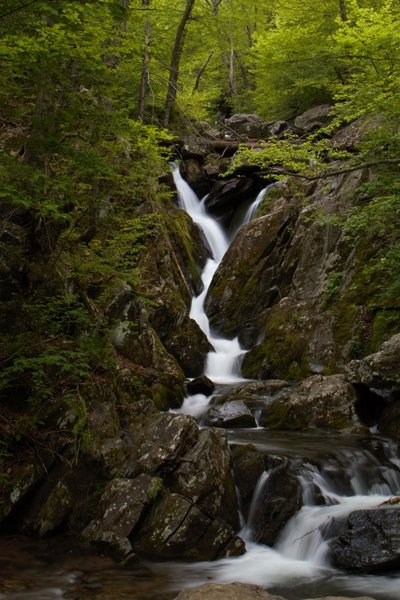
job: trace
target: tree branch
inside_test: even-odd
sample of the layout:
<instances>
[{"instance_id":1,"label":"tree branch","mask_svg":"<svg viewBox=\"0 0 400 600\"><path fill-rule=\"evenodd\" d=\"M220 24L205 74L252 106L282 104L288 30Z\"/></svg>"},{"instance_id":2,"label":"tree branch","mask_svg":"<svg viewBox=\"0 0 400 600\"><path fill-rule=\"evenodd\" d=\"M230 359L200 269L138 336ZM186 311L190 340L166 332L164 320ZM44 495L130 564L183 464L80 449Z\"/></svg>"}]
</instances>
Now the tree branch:
<instances>
[{"instance_id":1,"label":"tree branch","mask_svg":"<svg viewBox=\"0 0 400 600\"><path fill-rule=\"evenodd\" d=\"M400 164L400 157L395 159L383 159L371 161L332 171L326 171L316 175L308 175L283 169L269 169L263 170L258 173L260 175L286 175L292 177L296 177L305 179L309 181L313 181L345 174L366 168L382 165L395 165Z\"/></svg>"}]
</instances>

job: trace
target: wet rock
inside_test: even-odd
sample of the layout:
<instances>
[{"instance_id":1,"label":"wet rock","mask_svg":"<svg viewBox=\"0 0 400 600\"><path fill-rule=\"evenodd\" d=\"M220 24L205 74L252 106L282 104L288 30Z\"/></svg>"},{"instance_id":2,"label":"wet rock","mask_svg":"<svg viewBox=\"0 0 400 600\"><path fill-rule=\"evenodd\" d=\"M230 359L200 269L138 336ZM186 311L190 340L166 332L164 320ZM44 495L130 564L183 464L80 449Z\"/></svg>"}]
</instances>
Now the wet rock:
<instances>
[{"instance_id":1,"label":"wet rock","mask_svg":"<svg viewBox=\"0 0 400 600\"><path fill-rule=\"evenodd\" d=\"M235 177L230 179L219 181L215 183L205 201L205 206L210 213L221 216L223 215L225 220L229 216L232 210L253 195L258 194L259 187L253 178L247 177Z\"/></svg>"},{"instance_id":2,"label":"wet rock","mask_svg":"<svg viewBox=\"0 0 400 600\"><path fill-rule=\"evenodd\" d=\"M234 386L225 393L212 399L213 405L218 405L233 401L240 401L253 411L260 408L264 408L267 403L283 389L289 387L288 382L281 380L267 380L265 381L251 382L241 385Z\"/></svg>"},{"instance_id":3,"label":"wet rock","mask_svg":"<svg viewBox=\"0 0 400 600\"><path fill-rule=\"evenodd\" d=\"M182 369L186 377L198 377L203 371L207 353L212 350L212 346L196 322L185 315L182 321L175 324L175 330L172 332L172 325L170 322L171 330L164 341L165 348L174 356Z\"/></svg>"},{"instance_id":4,"label":"wet rock","mask_svg":"<svg viewBox=\"0 0 400 600\"><path fill-rule=\"evenodd\" d=\"M206 396L210 396L213 392L215 388L215 384L205 375L200 376L202 377L198 377L191 381L187 381L186 388L188 395L202 394Z\"/></svg>"},{"instance_id":5,"label":"wet rock","mask_svg":"<svg viewBox=\"0 0 400 600\"><path fill-rule=\"evenodd\" d=\"M208 425L216 427L230 428L241 427L256 427L257 425L255 418L250 409L248 409L244 402L240 400L235 400L231 401L228 401L223 404L219 404L211 407L207 412L206 421Z\"/></svg>"},{"instance_id":6,"label":"wet rock","mask_svg":"<svg viewBox=\"0 0 400 600\"><path fill-rule=\"evenodd\" d=\"M127 539L135 528L146 507L156 496L162 484L159 479L143 474L134 479L115 479L109 482L100 500L97 512L97 516L81 533L82 537L90 541L100 541L105 543L104 534L110 535L114 541L118 539Z\"/></svg>"},{"instance_id":7,"label":"wet rock","mask_svg":"<svg viewBox=\"0 0 400 600\"><path fill-rule=\"evenodd\" d=\"M400 566L400 509L396 508L377 508L379 509L355 511L348 516L346 531L331 544L332 557L336 565L341 568L371 573L390 570L397 570Z\"/></svg>"},{"instance_id":8,"label":"wet rock","mask_svg":"<svg viewBox=\"0 0 400 600\"><path fill-rule=\"evenodd\" d=\"M176 469L182 458L197 442L199 434L195 418L181 414L162 413L149 420L148 424L144 425L138 452L139 456L137 465L137 469L142 472L152 475L156 473L167 473Z\"/></svg>"},{"instance_id":9,"label":"wet rock","mask_svg":"<svg viewBox=\"0 0 400 600\"><path fill-rule=\"evenodd\" d=\"M302 492L300 483L294 475L290 473L288 465L285 463L277 467L269 474L264 487L260 492L254 514L251 518L251 525L253 529L253 534L254 540L258 543L263 543L269 545L273 545L280 532L289 520L302 506Z\"/></svg>"},{"instance_id":10,"label":"wet rock","mask_svg":"<svg viewBox=\"0 0 400 600\"><path fill-rule=\"evenodd\" d=\"M302 114L295 118L294 125L296 128L309 133L316 130L329 123L331 119L329 115L332 109L332 106L325 104L316 106L306 111Z\"/></svg>"},{"instance_id":11,"label":"wet rock","mask_svg":"<svg viewBox=\"0 0 400 600\"><path fill-rule=\"evenodd\" d=\"M239 519L236 492L231 470L232 460L226 436L222 430L200 430L198 442L184 456L175 470L167 481L168 486L175 492L187 498L200 509L203 513L211 518L221 518L236 530L239 526Z\"/></svg>"},{"instance_id":12,"label":"wet rock","mask_svg":"<svg viewBox=\"0 0 400 600\"><path fill-rule=\"evenodd\" d=\"M165 490L144 521L139 531L132 541L133 549L141 556L162 559L169 559L212 560L223 554L224 548L228 546L234 537L234 530L226 522L219 518L211 518L185 498L179 494L170 492Z\"/></svg>"},{"instance_id":13,"label":"wet rock","mask_svg":"<svg viewBox=\"0 0 400 600\"><path fill-rule=\"evenodd\" d=\"M398 401L393 401L383 408L382 414L379 420L378 425L379 431L390 436L394 438L397 443L400 443L400 400L396 400Z\"/></svg>"},{"instance_id":14,"label":"wet rock","mask_svg":"<svg viewBox=\"0 0 400 600\"><path fill-rule=\"evenodd\" d=\"M297 386L284 392L276 399L272 401L262 413L260 417L260 424L275 429L286 429L304 431L316 429L355 431L361 432L365 430L357 416L355 408L357 398L356 393L352 385L348 383L343 375L337 375L327 376L315 375L305 380Z\"/></svg>"},{"instance_id":15,"label":"wet rock","mask_svg":"<svg viewBox=\"0 0 400 600\"><path fill-rule=\"evenodd\" d=\"M229 336L235 336L245 327L251 327L264 309L277 298L278 293L274 286L277 274L275 270L279 263L281 247L291 224L296 217L296 208L283 199L272 213L252 221L240 229L227 252L214 277L206 298L205 307L211 326Z\"/></svg>"},{"instance_id":16,"label":"wet rock","mask_svg":"<svg viewBox=\"0 0 400 600\"><path fill-rule=\"evenodd\" d=\"M175 600L204 600L205 598L208 600L285 600L280 596L272 595L259 586L249 584L237 583L225 584L209 583L180 592Z\"/></svg>"},{"instance_id":17,"label":"wet rock","mask_svg":"<svg viewBox=\"0 0 400 600\"><path fill-rule=\"evenodd\" d=\"M181 168L181 173L184 178L199 197L201 198L209 192L210 188L210 182L208 178L204 172L201 164L199 160L193 159L188 159L183 162Z\"/></svg>"},{"instance_id":18,"label":"wet rock","mask_svg":"<svg viewBox=\"0 0 400 600\"><path fill-rule=\"evenodd\" d=\"M247 518L256 485L260 477L265 470L265 458L263 454L257 450L254 446L248 445L244 446L237 446L231 447L233 459L233 469L235 482L240 495L241 504L241 508L245 518Z\"/></svg>"}]
</instances>

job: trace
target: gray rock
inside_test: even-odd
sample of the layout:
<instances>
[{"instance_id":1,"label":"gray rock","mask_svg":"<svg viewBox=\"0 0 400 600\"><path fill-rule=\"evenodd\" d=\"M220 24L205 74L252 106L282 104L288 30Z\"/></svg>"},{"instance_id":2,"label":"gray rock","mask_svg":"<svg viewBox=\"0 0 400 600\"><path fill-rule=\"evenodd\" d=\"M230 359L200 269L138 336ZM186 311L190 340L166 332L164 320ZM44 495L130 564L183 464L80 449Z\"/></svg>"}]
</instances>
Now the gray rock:
<instances>
[{"instance_id":1,"label":"gray rock","mask_svg":"<svg viewBox=\"0 0 400 600\"><path fill-rule=\"evenodd\" d=\"M186 452L196 444L199 434L195 418L182 414L160 413L154 418L150 419L149 423L144 426L142 436L142 443L140 444L138 466L139 471L153 475L158 472L167 473L175 469Z\"/></svg>"},{"instance_id":2,"label":"gray rock","mask_svg":"<svg viewBox=\"0 0 400 600\"><path fill-rule=\"evenodd\" d=\"M314 375L308 378L294 388L286 390L270 403L260 417L260 424L274 429L306 430L319 429L362 432L366 429L359 421L355 408L357 396L353 386L346 381L345 376L340 374L329 376Z\"/></svg>"},{"instance_id":3,"label":"gray rock","mask_svg":"<svg viewBox=\"0 0 400 600\"><path fill-rule=\"evenodd\" d=\"M141 556L162 559L171 559L175 558L195 560L212 560L224 554L224 550L234 538L234 531L224 520L217 518L211 518L185 498L179 494L164 491L160 498L147 516L139 532L132 541L133 549Z\"/></svg>"},{"instance_id":4,"label":"gray rock","mask_svg":"<svg viewBox=\"0 0 400 600\"><path fill-rule=\"evenodd\" d=\"M100 500L97 512L98 516L84 529L81 535L91 541L104 541L104 531L112 534L115 538L128 538L136 526L146 507L156 496L162 484L159 479L143 474L134 479L115 479L109 482Z\"/></svg>"},{"instance_id":5,"label":"gray rock","mask_svg":"<svg viewBox=\"0 0 400 600\"><path fill-rule=\"evenodd\" d=\"M400 508L379 508L379 509L354 511L348 516L346 531L331 544L332 556L335 564L341 568L371 573L390 570L397 570L400 566Z\"/></svg>"},{"instance_id":6,"label":"gray rock","mask_svg":"<svg viewBox=\"0 0 400 600\"><path fill-rule=\"evenodd\" d=\"M310 132L328 123L332 119L328 116L332 108L330 105L325 104L316 106L306 111L300 115L294 120L294 124L296 128L308 132Z\"/></svg>"},{"instance_id":7,"label":"gray rock","mask_svg":"<svg viewBox=\"0 0 400 600\"><path fill-rule=\"evenodd\" d=\"M368 356L360 360L352 360L346 367L346 371L349 381L356 384L363 384L369 387L380 388L385 388L394 386L400 389L400 333L395 335L381 345L380 349L375 353Z\"/></svg>"},{"instance_id":8,"label":"gray rock","mask_svg":"<svg viewBox=\"0 0 400 600\"><path fill-rule=\"evenodd\" d=\"M256 427L256 421L254 416L250 409L246 406L244 402L240 400L234 400L213 406L208 410L206 419L207 423L211 426L227 428L236 427Z\"/></svg>"},{"instance_id":9,"label":"gray rock","mask_svg":"<svg viewBox=\"0 0 400 600\"><path fill-rule=\"evenodd\" d=\"M237 531L239 522L236 492L231 470L232 460L225 432L211 429L209 430L201 430L197 444L191 448L182 459L168 481L168 485L173 491L182 495L200 508L202 512L212 518L219 517L223 519Z\"/></svg>"}]
</instances>

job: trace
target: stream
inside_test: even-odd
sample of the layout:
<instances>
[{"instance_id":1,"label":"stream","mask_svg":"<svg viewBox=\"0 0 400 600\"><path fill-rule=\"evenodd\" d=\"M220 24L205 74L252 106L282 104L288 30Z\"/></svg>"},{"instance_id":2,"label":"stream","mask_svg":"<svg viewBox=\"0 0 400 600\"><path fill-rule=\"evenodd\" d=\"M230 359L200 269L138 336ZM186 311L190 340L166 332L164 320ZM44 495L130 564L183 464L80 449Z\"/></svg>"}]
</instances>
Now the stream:
<instances>
[{"instance_id":1,"label":"stream","mask_svg":"<svg viewBox=\"0 0 400 600\"><path fill-rule=\"evenodd\" d=\"M4 536L0 538L0 599L21 600L29 599L52 600L57 598L109 600L172 600L181 589L211 581L226 583L238 581L260 585L272 593L280 594L288 600L345 595L351 597L370 596L378 600L400 600L399 573L380 575L353 575L334 568L330 562L328 544L330 526L356 509L377 507L390 497L400 495L400 461L394 443L375 432L366 437L344 434L276 432L257 428L227 430L230 444L252 444L261 452L270 457L285 458L294 466L302 488L303 506L286 524L273 548L254 542L254 535L257 501L268 478L268 471L262 474L255 489L247 520L242 517L242 528L239 534L246 542L247 552L241 557L198 563L139 563L123 568L105 556L80 551L65 537L38 541L18 536ZM203 230L214 257L207 261L202 276L204 291L193 299L190 316L196 320L215 349L206 357L205 374L216 383L218 392L237 383L243 383L240 370L241 359L245 351L240 345L238 339L228 340L211 331L204 309L204 301L213 276L229 245L230 240L215 220L207 214L204 206L180 175L178 167L173 172L181 206ZM201 421L210 399L200 394L186 398L182 407L175 411L193 415ZM264 190L248 208L243 223L254 216L255 204L261 202Z\"/></svg>"}]
</instances>

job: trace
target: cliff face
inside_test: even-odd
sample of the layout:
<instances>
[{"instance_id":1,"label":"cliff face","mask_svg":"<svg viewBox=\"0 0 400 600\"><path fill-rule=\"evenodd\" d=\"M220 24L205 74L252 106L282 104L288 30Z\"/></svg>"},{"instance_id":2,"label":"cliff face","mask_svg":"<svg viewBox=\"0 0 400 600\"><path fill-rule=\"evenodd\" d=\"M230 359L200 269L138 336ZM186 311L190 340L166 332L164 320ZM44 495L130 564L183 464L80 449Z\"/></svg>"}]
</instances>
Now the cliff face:
<instances>
[{"instance_id":1,"label":"cliff face","mask_svg":"<svg viewBox=\"0 0 400 600\"><path fill-rule=\"evenodd\" d=\"M363 268L362 254L343 235L337 223L357 201L357 191L361 183L366 181L369 174L365 171L345 175L312 185L305 185L293 180L278 186L272 186L267 193L255 219L240 230L215 277L207 299L207 311L213 326L229 335L239 335L244 345L251 349L244 359L243 371L246 376L263 378L278 377L298 379L314 372L333 372L369 343L374 335L372 322L378 315L368 315L368 295L354 296L354 285Z\"/></svg>"}]
</instances>

